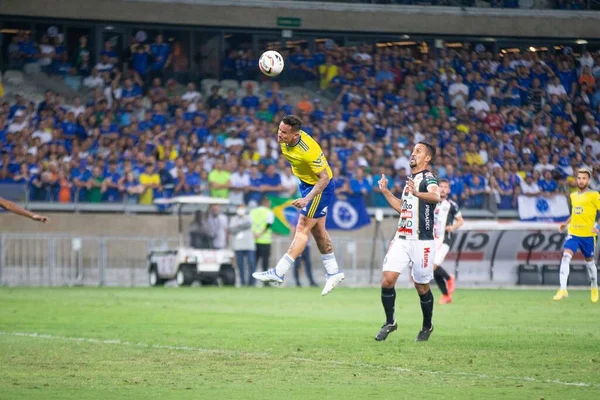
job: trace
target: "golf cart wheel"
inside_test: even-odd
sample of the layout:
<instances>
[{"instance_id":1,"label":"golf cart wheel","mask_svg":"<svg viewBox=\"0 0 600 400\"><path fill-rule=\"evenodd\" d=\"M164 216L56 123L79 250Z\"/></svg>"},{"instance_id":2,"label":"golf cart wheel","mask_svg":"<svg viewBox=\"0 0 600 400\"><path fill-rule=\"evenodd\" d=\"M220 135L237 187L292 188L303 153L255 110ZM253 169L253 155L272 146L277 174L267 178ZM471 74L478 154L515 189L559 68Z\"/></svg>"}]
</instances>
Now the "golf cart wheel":
<instances>
[{"instance_id":1,"label":"golf cart wheel","mask_svg":"<svg viewBox=\"0 0 600 400\"><path fill-rule=\"evenodd\" d=\"M152 264L149 271L149 283L151 287L163 286L165 282L165 280L160 278L158 274L157 268L155 264Z\"/></svg>"},{"instance_id":2,"label":"golf cart wheel","mask_svg":"<svg viewBox=\"0 0 600 400\"><path fill-rule=\"evenodd\" d=\"M219 277L222 285L227 286L235 286L236 278L236 274L234 269L232 265L223 265L220 270Z\"/></svg>"},{"instance_id":3,"label":"golf cart wheel","mask_svg":"<svg viewBox=\"0 0 600 400\"><path fill-rule=\"evenodd\" d=\"M191 267L186 265L181 265L176 275L176 282L178 286L189 286L193 283L194 279L194 272Z\"/></svg>"}]
</instances>

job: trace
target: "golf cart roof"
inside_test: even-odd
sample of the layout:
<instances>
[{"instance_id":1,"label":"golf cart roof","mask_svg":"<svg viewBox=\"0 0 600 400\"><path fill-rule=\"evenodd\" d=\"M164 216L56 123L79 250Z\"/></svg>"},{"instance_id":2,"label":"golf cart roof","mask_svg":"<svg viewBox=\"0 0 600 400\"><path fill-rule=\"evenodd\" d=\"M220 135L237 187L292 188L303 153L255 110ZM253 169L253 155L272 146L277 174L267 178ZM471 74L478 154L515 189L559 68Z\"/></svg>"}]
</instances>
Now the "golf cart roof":
<instances>
[{"instance_id":1,"label":"golf cart roof","mask_svg":"<svg viewBox=\"0 0 600 400\"><path fill-rule=\"evenodd\" d=\"M225 205L230 204L229 199L219 198L214 198L206 196L178 196L171 198L160 198L155 200L153 204L162 205L184 205L188 204L197 205L209 205L216 204Z\"/></svg>"}]
</instances>

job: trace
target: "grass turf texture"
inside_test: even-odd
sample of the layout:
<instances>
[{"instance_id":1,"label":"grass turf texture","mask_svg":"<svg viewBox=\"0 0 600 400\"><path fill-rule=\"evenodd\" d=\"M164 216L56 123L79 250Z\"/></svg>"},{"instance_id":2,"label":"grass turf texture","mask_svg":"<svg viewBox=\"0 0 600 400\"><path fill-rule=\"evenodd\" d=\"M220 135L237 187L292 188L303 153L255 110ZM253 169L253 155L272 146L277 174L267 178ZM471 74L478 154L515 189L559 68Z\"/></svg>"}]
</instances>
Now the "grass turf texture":
<instances>
[{"instance_id":1,"label":"grass turf texture","mask_svg":"<svg viewBox=\"0 0 600 400\"><path fill-rule=\"evenodd\" d=\"M516 399L597 399L600 395L600 305L589 302L589 291L571 291L569 300L553 303L551 291L461 290L455 293L455 304L434 307L435 331L428 343L414 343L422 319L417 294L411 290L398 290L396 313L400 328L381 344L373 339L383 321L378 289L350 289L342 287L323 299L317 289L255 289L194 288L176 289L52 288L46 289L0 288L0 399L115 399L119 398L162 399L369 399L432 398L455 399L507 398Z\"/></svg>"}]
</instances>

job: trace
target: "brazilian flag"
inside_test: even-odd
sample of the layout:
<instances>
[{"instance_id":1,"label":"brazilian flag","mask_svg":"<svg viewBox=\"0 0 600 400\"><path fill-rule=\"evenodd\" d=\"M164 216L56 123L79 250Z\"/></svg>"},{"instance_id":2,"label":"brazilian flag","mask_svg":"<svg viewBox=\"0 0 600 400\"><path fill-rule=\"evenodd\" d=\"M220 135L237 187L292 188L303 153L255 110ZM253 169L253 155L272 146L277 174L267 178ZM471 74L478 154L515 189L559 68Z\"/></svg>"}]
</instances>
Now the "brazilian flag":
<instances>
[{"instance_id":1,"label":"brazilian flag","mask_svg":"<svg viewBox=\"0 0 600 400\"><path fill-rule=\"evenodd\" d=\"M271 208L274 214L274 221L272 228L273 233L281 235L289 235L292 227L296 226L299 216L299 212L297 208L292 205L294 198L272 196L268 196L271 202Z\"/></svg>"}]
</instances>

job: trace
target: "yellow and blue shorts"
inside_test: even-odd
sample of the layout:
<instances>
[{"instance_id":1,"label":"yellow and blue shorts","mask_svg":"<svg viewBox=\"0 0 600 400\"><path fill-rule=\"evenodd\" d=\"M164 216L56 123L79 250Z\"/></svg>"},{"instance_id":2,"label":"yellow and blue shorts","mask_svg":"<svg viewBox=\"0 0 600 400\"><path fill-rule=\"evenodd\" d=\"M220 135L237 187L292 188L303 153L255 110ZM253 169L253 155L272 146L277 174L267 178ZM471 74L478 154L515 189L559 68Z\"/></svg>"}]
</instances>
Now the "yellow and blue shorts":
<instances>
[{"instance_id":1,"label":"yellow and blue shorts","mask_svg":"<svg viewBox=\"0 0 600 400\"><path fill-rule=\"evenodd\" d=\"M596 236L584 237L576 236L572 235L568 235L565 240L564 249L568 249L575 253L580 250L586 259L594 257L594 252L596 241Z\"/></svg>"},{"instance_id":2,"label":"yellow and blue shorts","mask_svg":"<svg viewBox=\"0 0 600 400\"><path fill-rule=\"evenodd\" d=\"M308 203L306 207L299 211L301 214L309 218L321 218L326 216L328 208L334 197L335 193L335 184L333 178L322 192L316 196ZM299 185L302 197L304 197L312 190L314 186L301 181Z\"/></svg>"}]
</instances>

